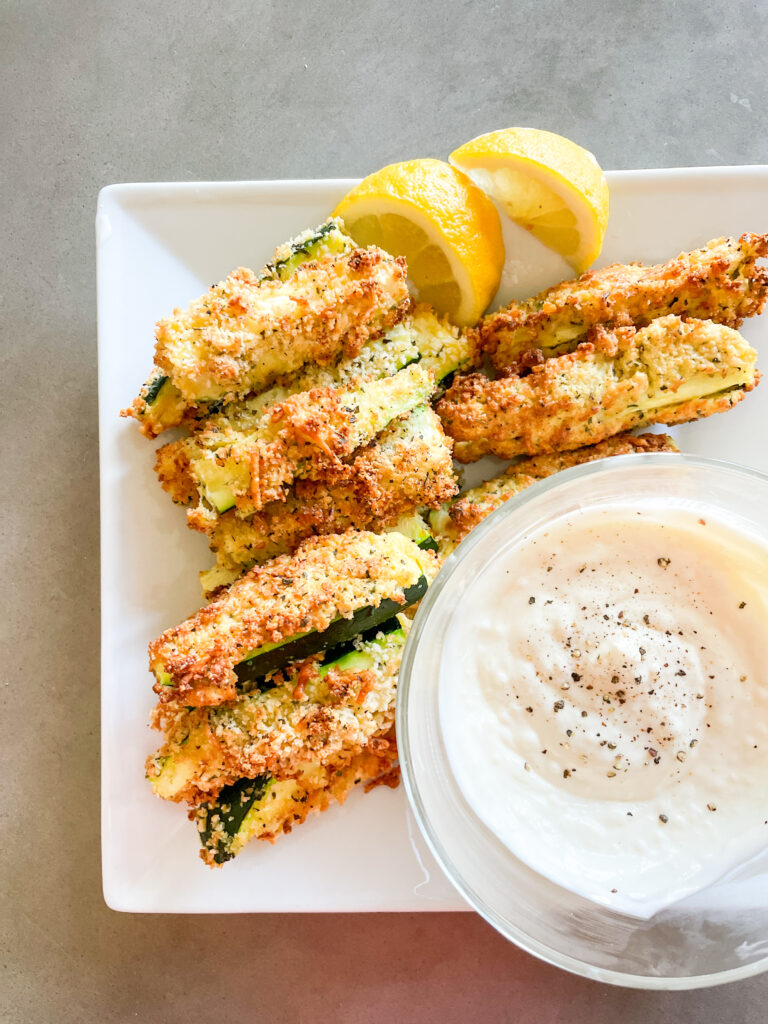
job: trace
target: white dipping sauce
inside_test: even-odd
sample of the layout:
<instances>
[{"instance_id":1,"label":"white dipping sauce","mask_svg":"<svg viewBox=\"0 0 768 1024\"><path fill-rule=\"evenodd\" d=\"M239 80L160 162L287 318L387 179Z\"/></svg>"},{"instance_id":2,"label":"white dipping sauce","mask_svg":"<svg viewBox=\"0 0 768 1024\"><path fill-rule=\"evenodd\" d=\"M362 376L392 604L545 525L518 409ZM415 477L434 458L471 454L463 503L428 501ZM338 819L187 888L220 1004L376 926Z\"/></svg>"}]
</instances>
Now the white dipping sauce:
<instances>
[{"instance_id":1,"label":"white dipping sauce","mask_svg":"<svg viewBox=\"0 0 768 1024\"><path fill-rule=\"evenodd\" d=\"M597 903L642 918L710 884L768 845L768 548L711 517L658 504L575 512L505 551L470 587L453 615L441 661L440 718L448 755L459 786L481 819L517 857L549 879Z\"/></svg>"}]
</instances>

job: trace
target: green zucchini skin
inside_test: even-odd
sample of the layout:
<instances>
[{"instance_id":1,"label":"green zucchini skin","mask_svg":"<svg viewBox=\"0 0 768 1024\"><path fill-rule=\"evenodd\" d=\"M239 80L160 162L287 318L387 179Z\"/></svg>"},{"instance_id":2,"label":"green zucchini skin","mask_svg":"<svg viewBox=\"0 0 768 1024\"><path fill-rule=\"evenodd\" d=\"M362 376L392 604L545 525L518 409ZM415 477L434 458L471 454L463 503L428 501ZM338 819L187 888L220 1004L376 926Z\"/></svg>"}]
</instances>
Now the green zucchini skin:
<instances>
[{"instance_id":1,"label":"green zucchini skin","mask_svg":"<svg viewBox=\"0 0 768 1024\"><path fill-rule=\"evenodd\" d=\"M337 219L330 219L309 233L299 236L288 243L288 252L284 257L265 266L261 279L276 279L285 280L290 277L299 265L310 260L320 258L325 255L343 251L353 246L352 240L346 233Z\"/></svg>"},{"instance_id":2,"label":"green zucchini skin","mask_svg":"<svg viewBox=\"0 0 768 1024\"><path fill-rule=\"evenodd\" d=\"M367 643L373 641L381 634L387 635L403 628L397 617L393 616L382 623L364 631L347 640L330 647L325 651L320 667L326 670L347 655L358 650L356 644L360 642ZM254 680L250 680L241 687L242 692L252 692L256 690L264 693L277 687L271 673Z\"/></svg>"},{"instance_id":3,"label":"green zucchini skin","mask_svg":"<svg viewBox=\"0 0 768 1024\"><path fill-rule=\"evenodd\" d=\"M438 550L435 540L423 516L419 512L401 517L394 526L390 528L392 532L400 533L415 543L421 550Z\"/></svg>"},{"instance_id":4,"label":"green zucchini skin","mask_svg":"<svg viewBox=\"0 0 768 1024\"><path fill-rule=\"evenodd\" d=\"M393 616L385 621L358 634L352 638L327 649L321 666L326 667L353 651L357 650L357 642L367 643L375 640L381 634L387 635L403 628L397 616Z\"/></svg>"},{"instance_id":5,"label":"green zucchini skin","mask_svg":"<svg viewBox=\"0 0 768 1024\"><path fill-rule=\"evenodd\" d=\"M263 798L272 779L271 775L263 774L252 779L244 778L223 789L214 803L201 808L203 815L200 836L203 846L212 850L214 863L223 864L234 857L231 848L232 841L239 831L248 812L255 802ZM223 829L224 834L214 841L212 837Z\"/></svg>"},{"instance_id":6,"label":"green zucchini skin","mask_svg":"<svg viewBox=\"0 0 768 1024\"><path fill-rule=\"evenodd\" d=\"M428 536L417 544L420 549L438 552L439 550L439 545L433 536Z\"/></svg>"},{"instance_id":7,"label":"green zucchini skin","mask_svg":"<svg viewBox=\"0 0 768 1024\"><path fill-rule=\"evenodd\" d=\"M170 379L167 375L160 374L152 379L143 397L146 404L150 405L154 403L163 387Z\"/></svg>"},{"instance_id":8,"label":"green zucchini skin","mask_svg":"<svg viewBox=\"0 0 768 1024\"><path fill-rule=\"evenodd\" d=\"M375 627L379 629L381 624L398 612L421 599L428 587L427 578L422 575L417 583L404 591L404 604L391 600L382 601L377 607L369 606L359 610L350 619L342 618L336 619L322 632L315 631L301 635L290 641L261 654L257 653L251 658L239 663L235 668L239 690L259 687L259 683L268 675L282 668L289 663L307 658L312 655L344 643Z\"/></svg>"},{"instance_id":9,"label":"green zucchini skin","mask_svg":"<svg viewBox=\"0 0 768 1024\"><path fill-rule=\"evenodd\" d=\"M234 858L237 851L232 848L241 845L249 839L240 835L249 812L268 795L275 781L271 774L265 773L252 778L243 778L224 788L213 802L199 805L195 814L202 846L210 852L214 863L220 865ZM373 664L369 653L371 646L384 645L389 637L398 636L404 641L405 633L399 618L395 616L360 633L356 637L327 649L321 667L325 673L338 665L339 671L361 671ZM266 687L274 685L267 681ZM361 659L358 665L355 659Z\"/></svg>"}]
</instances>

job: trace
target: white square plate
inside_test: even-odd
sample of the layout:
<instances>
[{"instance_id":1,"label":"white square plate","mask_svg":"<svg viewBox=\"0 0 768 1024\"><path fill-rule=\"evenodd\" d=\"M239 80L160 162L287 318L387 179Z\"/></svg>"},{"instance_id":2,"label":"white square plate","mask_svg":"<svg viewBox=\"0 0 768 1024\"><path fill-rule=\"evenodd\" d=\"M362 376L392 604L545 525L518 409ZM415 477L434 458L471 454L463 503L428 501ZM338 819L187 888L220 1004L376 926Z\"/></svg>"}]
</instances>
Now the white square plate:
<instances>
[{"instance_id":1,"label":"white square plate","mask_svg":"<svg viewBox=\"0 0 768 1024\"><path fill-rule=\"evenodd\" d=\"M102 857L105 900L112 909L137 912L351 911L452 910L467 908L433 862L411 820L402 788L353 794L343 808L334 807L273 845L254 843L222 870L209 870L198 857L198 838L182 807L157 800L143 777L143 763L159 739L146 725L154 702L146 655L147 642L201 605L197 573L213 560L203 538L185 529L184 515L159 488L153 472L153 448L119 412L136 395L152 364L154 322L201 293L238 265L262 266L277 244L325 218L353 181L336 181L115 185L100 192L97 214L102 591ZM611 218L600 265L615 261L659 262L718 236L768 229L768 167L611 172ZM737 461L768 472L768 416L759 391L733 411L675 431L682 450ZM509 256L498 301L525 296L570 275L566 266L511 224L505 228ZM747 322L743 334L768 353L768 316Z\"/></svg>"}]
</instances>

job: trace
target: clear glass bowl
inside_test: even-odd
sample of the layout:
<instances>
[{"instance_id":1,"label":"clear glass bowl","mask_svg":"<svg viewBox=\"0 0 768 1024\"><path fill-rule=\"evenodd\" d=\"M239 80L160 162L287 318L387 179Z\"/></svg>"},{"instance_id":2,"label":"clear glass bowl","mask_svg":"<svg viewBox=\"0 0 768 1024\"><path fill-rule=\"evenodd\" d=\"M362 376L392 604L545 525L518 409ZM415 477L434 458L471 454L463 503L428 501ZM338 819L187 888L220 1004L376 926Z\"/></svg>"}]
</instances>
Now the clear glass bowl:
<instances>
[{"instance_id":1,"label":"clear glass bowl","mask_svg":"<svg viewBox=\"0 0 768 1024\"><path fill-rule=\"evenodd\" d=\"M397 711L397 732L403 778L411 806L425 839L444 871L468 903L504 936L537 957L587 978L638 988L681 989L707 986L742 979L768 968L768 851L711 887L643 921L598 906L552 883L518 860L478 818L455 782L441 735L438 702L440 655L451 615L470 582L504 549L527 533L572 510L662 495L677 505L728 518L730 524L768 541L768 476L728 463L666 453L623 456L576 467L539 482L503 505L466 538L448 560L422 602L407 642L400 677Z\"/></svg>"}]
</instances>

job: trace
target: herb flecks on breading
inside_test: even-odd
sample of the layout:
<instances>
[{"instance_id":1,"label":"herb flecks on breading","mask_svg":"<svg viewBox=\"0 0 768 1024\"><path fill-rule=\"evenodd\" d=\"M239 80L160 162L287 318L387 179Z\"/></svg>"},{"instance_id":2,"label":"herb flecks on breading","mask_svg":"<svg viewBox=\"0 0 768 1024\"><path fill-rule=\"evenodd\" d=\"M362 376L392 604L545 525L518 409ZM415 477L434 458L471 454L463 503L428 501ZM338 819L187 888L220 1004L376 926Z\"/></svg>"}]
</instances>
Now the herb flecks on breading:
<instances>
[{"instance_id":1,"label":"herb flecks on breading","mask_svg":"<svg viewBox=\"0 0 768 1024\"><path fill-rule=\"evenodd\" d=\"M342 357L355 358L368 340L382 337L387 330L402 320L410 308L404 262L370 246L300 265L287 280L264 279L246 268L239 268L183 311L179 310L157 324L155 360L158 374L166 376L188 407L231 401L267 387L281 375L293 372L309 361L326 366ZM151 388L147 385L128 414L142 421ZM144 421L145 432L153 434L153 425Z\"/></svg>"},{"instance_id":2,"label":"herb flecks on breading","mask_svg":"<svg viewBox=\"0 0 768 1024\"><path fill-rule=\"evenodd\" d=\"M226 400L269 385L278 376L311 361L327 366L340 356L355 357L369 338L380 337L407 314L409 303L403 263L372 247L302 265L287 281L261 280L247 268L240 268L188 308L157 324L155 362L166 372L187 402Z\"/></svg>"},{"instance_id":3,"label":"herb flecks on breading","mask_svg":"<svg viewBox=\"0 0 768 1024\"><path fill-rule=\"evenodd\" d=\"M394 631L378 633L374 639L357 638L348 654L339 657L332 652L290 665L271 679L267 689L242 696L224 705L202 709L160 703L153 715L153 725L165 734L164 746L147 762L147 775L156 793L167 800L183 800L193 805L216 798L221 789L244 777L252 778L265 773L280 779L294 777L309 765L343 765L363 751L372 739L393 729L397 678L409 620L403 616Z\"/></svg>"},{"instance_id":4,"label":"herb flecks on breading","mask_svg":"<svg viewBox=\"0 0 768 1024\"><path fill-rule=\"evenodd\" d=\"M392 601L405 605L405 592L423 577L431 579L437 569L434 557L397 533L377 534L349 532L308 539L292 556L281 556L264 565L255 567L187 621L167 631L149 646L150 668L156 676L155 690L163 702L177 701L187 705L213 705L234 699L237 695L236 666L268 645L276 646L305 633L325 631L336 618L351 619L356 612Z\"/></svg>"},{"instance_id":5,"label":"herb flecks on breading","mask_svg":"<svg viewBox=\"0 0 768 1024\"><path fill-rule=\"evenodd\" d=\"M498 372L517 371L521 357L531 350L540 350L547 356L573 350L595 324L607 324L644 326L654 319L670 314L712 320L737 329L745 318L761 313L768 295L768 269L758 266L756 260L768 256L768 234L745 233L739 239L721 238L709 242L704 248L684 253L662 265L615 264L562 283L521 302L515 302L482 320L479 331L482 348L489 354Z\"/></svg>"},{"instance_id":6,"label":"herb flecks on breading","mask_svg":"<svg viewBox=\"0 0 768 1024\"><path fill-rule=\"evenodd\" d=\"M219 565L238 574L255 563L292 551L307 537L344 531L351 528L380 531L394 525L402 516L413 513L419 508L431 509L439 507L457 491L451 455L452 447L436 414L428 406L421 406L406 417L393 422L374 441L351 460L346 475L334 481L298 480L285 500L270 502L259 512L244 519L232 510L212 520L208 536Z\"/></svg>"},{"instance_id":7,"label":"herb flecks on breading","mask_svg":"<svg viewBox=\"0 0 768 1024\"><path fill-rule=\"evenodd\" d=\"M156 469L162 485L179 504L201 504L201 517L192 512L190 525L206 531L213 516L236 506L242 516L258 511L271 501L284 499L294 479L333 479L347 475L346 462L358 449L372 441L394 419L428 400L435 388L433 374L417 365L410 365L392 376L372 381L352 381L345 389L318 388L288 397L284 401L268 407L250 423L234 427L228 417L216 416L205 423L202 429L190 437L164 445L158 452Z\"/></svg>"},{"instance_id":8,"label":"herb flecks on breading","mask_svg":"<svg viewBox=\"0 0 768 1024\"><path fill-rule=\"evenodd\" d=\"M465 463L491 453L503 458L577 449L638 426L681 423L724 411L739 402L758 382L755 351L736 330L709 321L689 320L667 315L638 330L630 326L609 331L601 327L593 328L589 340L570 353L545 360L524 376L509 376L492 381L476 373L458 378L437 408L447 433L455 439L454 456Z\"/></svg>"}]
</instances>

